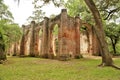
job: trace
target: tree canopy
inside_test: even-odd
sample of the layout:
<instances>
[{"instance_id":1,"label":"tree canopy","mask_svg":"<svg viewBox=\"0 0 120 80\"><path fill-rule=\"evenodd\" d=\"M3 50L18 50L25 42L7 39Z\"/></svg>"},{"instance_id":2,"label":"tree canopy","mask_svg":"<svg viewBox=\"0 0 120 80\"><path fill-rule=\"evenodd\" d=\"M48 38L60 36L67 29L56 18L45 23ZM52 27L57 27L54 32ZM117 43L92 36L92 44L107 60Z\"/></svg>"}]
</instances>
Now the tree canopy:
<instances>
[{"instance_id":1,"label":"tree canopy","mask_svg":"<svg viewBox=\"0 0 120 80\"><path fill-rule=\"evenodd\" d=\"M0 21L2 19L6 19L12 21L14 19L11 12L9 11L8 6L4 4L3 0L0 0Z\"/></svg>"},{"instance_id":2,"label":"tree canopy","mask_svg":"<svg viewBox=\"0 0 120 80\"><path fill-rule=\"evenodd\" d=\"M120 39L120 24L116 24L115 22L110 22L112 23L107 24L105 28L106 36L110 39L113 50L112 50L114 54L117 54L116 45L119 43Z\"/></svg>"},{"instance_id":3,"label":"tree canopy","mask_svg":"<svg viewBox=\"0 0 120 80\"><path fill-rule=\"evenodd\" d=\"M34 7L33 15L27 18L29 19L27 19L30 23L32 21L41 22L39 21L43 20L43 19L45 15L45 11L44 13L41 9L42 7L43 6L37 3L40 3L39 0L34 0L32 3Z\"/></svg>"},{"instance_id":4,"label":"tree canopy","mask_svg":"<svg viewBox=\"0 0 120 80\"><path fill-rule=\"evenodd\" d=\"M3 0L0 0L0 63L1 61L1 60L5 60L6 58L6 53L5 52L9 45L20 40L22 33L21 29L18 24L14 23L13 20L14 19L11 12L9 10L6 4L4 4Z\"/></svg>"}]
</instances>

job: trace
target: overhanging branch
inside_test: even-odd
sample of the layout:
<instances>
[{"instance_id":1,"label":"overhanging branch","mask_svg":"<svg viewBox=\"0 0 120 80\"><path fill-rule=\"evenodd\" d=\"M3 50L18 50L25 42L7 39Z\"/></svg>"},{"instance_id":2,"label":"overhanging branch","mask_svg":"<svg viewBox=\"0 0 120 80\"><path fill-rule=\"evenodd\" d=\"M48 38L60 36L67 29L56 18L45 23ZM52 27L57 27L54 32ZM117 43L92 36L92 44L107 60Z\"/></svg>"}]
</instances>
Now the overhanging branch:
<instances>
[{"instance_id":1,"label":"overhanging branch","mask_svg":"<svg viewBox=\"0 0 120 80\"><path fill-rule=\"evenodd\" d=\"M120 7L114 9L106 12L108 12L108 14L104 20L106 20L113 16L114 13L120 10Z\"/></svg>"}]
</instances>

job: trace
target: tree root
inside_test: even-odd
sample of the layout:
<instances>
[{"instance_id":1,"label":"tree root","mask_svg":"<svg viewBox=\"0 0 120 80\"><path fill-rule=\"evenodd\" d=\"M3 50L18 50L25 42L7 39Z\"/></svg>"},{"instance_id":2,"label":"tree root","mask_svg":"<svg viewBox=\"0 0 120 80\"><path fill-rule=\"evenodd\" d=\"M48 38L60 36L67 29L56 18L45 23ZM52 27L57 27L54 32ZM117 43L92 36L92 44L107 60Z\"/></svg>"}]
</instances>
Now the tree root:
<instances>
[{"instance_id":1,"label":"tree root","mask_svg":"<svg viewBox=\"0 0 120 80\"><path fill-rule=\"evenodd\" d=\"M113 64L111 66L116 69L120 70L120 67L117 66Z\"/></svg>"},{"instance_id":2,"label":"tree root","mask_svg":"<svg viewBox=\"0 0 120 80\"><path fill-rule=\"evenodd\" d=\"M7 62L7 58L6 60L0 60L0 64L3 64Z\"/></svg>"},{"instance_id":3,"label":"tree root","mask_svg":"<svg viewBox=\"0 0 120 80\"><path fill-rule=\"evenodd\" d=\"M5 60L0 60L0 64L4 64Z\"/></svg>"},{"instance_id":4,"label":"tree root","mask_svg":"<svg viewBox=\"0 0 120 80\"><path fill-rule=\"evenodd\" d=\"M120 67L117 66L113 64L107 65L105 63L101 63L101 64L97 66L102 67L103 67L107 66L112 67L118 70L120 70Z\"/></svg>"},{"instance_id":5,"label":"tree root","mask_svg":"<svg viewBox=\"0 0 120 80\"><path fill-rule=\"evenodd\" d=\"M98 65L100 67L104 67L105 65L106 64L102 63Z\"/></svg>"}]
</instances>

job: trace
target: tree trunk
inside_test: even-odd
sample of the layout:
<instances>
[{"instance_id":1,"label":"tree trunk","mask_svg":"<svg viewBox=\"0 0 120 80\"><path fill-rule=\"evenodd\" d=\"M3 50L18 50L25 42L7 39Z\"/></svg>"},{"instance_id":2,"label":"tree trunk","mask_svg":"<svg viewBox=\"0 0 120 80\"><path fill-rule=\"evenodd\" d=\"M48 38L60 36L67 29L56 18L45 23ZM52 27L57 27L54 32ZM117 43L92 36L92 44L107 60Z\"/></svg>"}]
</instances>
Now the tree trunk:
<instances>
[{"instance_id":1,"label":"tree trunk","mask_svg":"<svg viewBox=\"0 0 120 80\"><path fill-rule=\"evenodd\" d=\"M113 63L113 61L108 49L107 43L105 39L105 33L103 29L103 26L101 17L99 12L95 5L96 4L92 1L94 0L85 0L85 2L91 11L93 15L95 22L95 27L94 28L99 42L100 48L101 46L102 54L101 52L102 60L102 64L101 65L111 66Z\"/></svg>"},{"instance_id":2,"label":"tree trunk","mask_svg":"<svg viewBox=\"0 0 120 80\"><path fill-rule=\"evenodd\" d=\"M116 45L115 41L111 38L110 37L111 41L114 54L116 54L116 47L115 49Z\"/></svg>"},{"instance_id":3,"label":"tree trunk","mask_svg":"<svg viewBox=\"0 0 120 80\"><path fill-rule=\"evenodd\" d=\"M3 38L2 33L0 33L0 63L2 63L2 61L6 60L5 50L5 46Z\"/></svg>"},{"instance_id":4,"label":"tree trunk","mask_svg":"<svg viewBox=\"0 0 120 80\"><path fill-rule=\"evenodd\" d=\"M115 55L116 53L116 44L113 44L113 49Z\"/></svg>"}]
</instances>

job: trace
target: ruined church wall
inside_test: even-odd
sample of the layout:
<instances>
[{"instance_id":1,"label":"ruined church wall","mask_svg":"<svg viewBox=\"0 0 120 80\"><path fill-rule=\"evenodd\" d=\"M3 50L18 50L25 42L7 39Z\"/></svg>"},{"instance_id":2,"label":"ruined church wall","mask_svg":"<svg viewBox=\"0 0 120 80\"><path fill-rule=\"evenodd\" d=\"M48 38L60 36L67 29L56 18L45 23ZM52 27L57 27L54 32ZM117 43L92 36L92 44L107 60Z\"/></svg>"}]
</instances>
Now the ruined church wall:
<instances>
[{"instance_id":1,"label":"ruined church wall","mask_svg":"<svg viewBox=\"0 0 120 80\"><path fill-rule=\"evenodd\" d=\"M21 42L20 53L20 55L25 55L38 56L46 58L53 58L55 57L62 60L62 59L66 58L67 59L76 58L76 56L78 57L82 54L88 54L97 53L94 51L97 51L99 49L97 43L98 43L93 32L92 33L92 28L90 29L88 29L89 34L84 33L80 32L80 28L82 24L80 18L78 17L70 17L67 13L66 9L64 9L60 12L62 13L56 17L58 18L51 19L46 17L44 19L40 24L33 22L30 24L30 28L24 28L23 32L24 32ZM52 27L54 27L54 24L58 24L59 25L58 36L58 46L57 44L58 49L58 53L56 53L55 48L56 48L55 39L53 34L53 30ZM39 33L42 28L42 36L39 35ZM96 39L93 39L94 38Z\"/></svg>"}]
</instances>

